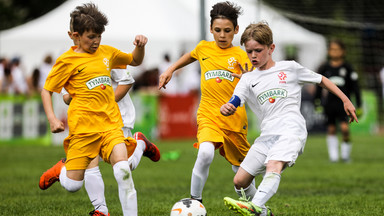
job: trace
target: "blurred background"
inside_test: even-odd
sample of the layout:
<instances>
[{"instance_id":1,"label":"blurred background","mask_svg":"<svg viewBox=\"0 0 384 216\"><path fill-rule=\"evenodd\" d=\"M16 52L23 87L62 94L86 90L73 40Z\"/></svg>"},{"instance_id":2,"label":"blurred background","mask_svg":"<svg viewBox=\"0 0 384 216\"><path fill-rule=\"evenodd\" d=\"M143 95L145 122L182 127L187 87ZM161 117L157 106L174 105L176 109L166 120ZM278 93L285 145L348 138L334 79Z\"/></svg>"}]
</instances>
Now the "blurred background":
<instances>
[{"instance_id":1,"label":"blurred background","mask_svg":"<svg viewBox=\"0 0 384 216\"><path fill-rule=\"evenodd\" d=\"M190 52L201 39L213 40L209 30L209 12L217 0L192 0L188 1L176 0L111 0L107 1L93 0L100 10L108 16L109 23L103 36L102 44L108 44L129 53L132 49L135 35L142 34L148 37L149 41L146 47L146 55L143 65L130 69L136 81L130 93L136 108L136 122L134 131L142 131L152 139L194 139L196 135L196 111L199 103L200 79L199 64L196 62L178 71L174 76L166 91L157 89L159 75L172 63L186 52ZM321 64L327 60L327 41L333 38L340 38L347 46L347 61L351 63L358 74L363 97L363 113L358 124L351 125L351 133L365 135L384 134L383 94L384 90L384 2L380 0L361 1L357 0L321 0L237 0L236 3L243 8L243 13L239 18L240 31L234 40L234 45L239 45L240 35L248 24L262 20L267 21L273 31L276 48L274 55L275 60L295 60L304 66L316 71ZM57 1L45 0L0 0L0 143L7 144L24 143L32 143L44 145L60 145L69 132L52 135L45 116L39 93L49 72L57 57L68 49L73 44L66 34L69 29L69 14L76 6L89 1L77 0ZM306 86L303 90L302 112L306 119L308 131L312 134L325 134L324 115L315 108L313 88ZM54 94L54 108L57 116L65 122L67 106L63 103L60 95ZM249 139L252 140L258 136L258 124L253 114L249 114Z\"/></svg>"}]
</instances>

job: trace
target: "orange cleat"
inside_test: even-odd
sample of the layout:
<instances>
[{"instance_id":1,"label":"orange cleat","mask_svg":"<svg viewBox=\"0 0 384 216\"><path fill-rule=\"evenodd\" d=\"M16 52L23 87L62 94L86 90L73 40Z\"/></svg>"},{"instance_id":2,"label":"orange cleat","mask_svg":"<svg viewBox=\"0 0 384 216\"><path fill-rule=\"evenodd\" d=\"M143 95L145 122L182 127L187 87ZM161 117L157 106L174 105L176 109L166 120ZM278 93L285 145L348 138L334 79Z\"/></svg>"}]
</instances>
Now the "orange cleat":
<instances>
[{"instance_id":1,"label":"orange cleat","mask_svg":"<svg viewBox=\"0 0 384 216\"><path fill-rule=\"evenodd\" d=\"M108 215L106 215L103 213L97 210L94 210L90 212L89 215L92 216L110 216L109 212Z\"/></svg>"},{"instance_id":2,"label":"orange cleat","mask_svg":"<svg viewBox=\"0 0 384 216\"><path fill-rule=\"evenodd\" d=\"M39 185L40 189L44 190L48 189L51 185L57 181L59 181L59 176L62 168L65 164L66 158L63 158L52 167L45 172L44 172L40 178L40 180Z\"/></svg>"},{"instance_id":3,"label":"orange cleat","mask_svg":"<svg viewBox=\"0 0 384 216\"><path fill-rule=\"evenodd\" d=\"M145 136L144 134L140 132L136 132L134 135L134 138L137 140L141 140L145 142L146 146L145 150L143 154L145 156L151 159L152 161L156 162L160 160L160 152L159 150L155 144L150 142Z\"/></svg>"}]
</instances>

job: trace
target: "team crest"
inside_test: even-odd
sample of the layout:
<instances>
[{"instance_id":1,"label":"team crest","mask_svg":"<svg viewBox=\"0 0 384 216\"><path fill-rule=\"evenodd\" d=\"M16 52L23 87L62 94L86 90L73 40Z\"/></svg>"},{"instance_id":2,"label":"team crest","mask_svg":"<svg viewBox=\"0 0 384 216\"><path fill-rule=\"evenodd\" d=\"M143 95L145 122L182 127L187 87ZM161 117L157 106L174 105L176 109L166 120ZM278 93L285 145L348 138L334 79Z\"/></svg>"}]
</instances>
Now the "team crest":
<instances>
[{"instance_id":1,"label":"team crest","mask_svg":"<svg viewBox=\"0 0 384 216\"><path fill-rule=\"evenodd\" d=\"M233 57L232 57L228 59L228 65L229 63L228 69L233 70L235 67L237 63L237 60Z\"/></svg>"},{"instance_id":2,"label":"team crest","mask_svg":"<svg viewBox=\"0 0 384 216\"><path fill-rule=\"evenodd\" d=\"M286 83L286 81L285 81L287 77L287 75L282 71L278 74L278 78L280 79L279 83Z\"/></svg>"},{"instance_id":3,"label":"team crest","mask_svg":"<svg viewBox=\"0 0 384 216\"><path fill-rule=\"evenodd\" d=\"M109 69L109 59L105 58L104 57L103 62L106 66L107 68L108 71Z\"/></svg>"}]
</instances>

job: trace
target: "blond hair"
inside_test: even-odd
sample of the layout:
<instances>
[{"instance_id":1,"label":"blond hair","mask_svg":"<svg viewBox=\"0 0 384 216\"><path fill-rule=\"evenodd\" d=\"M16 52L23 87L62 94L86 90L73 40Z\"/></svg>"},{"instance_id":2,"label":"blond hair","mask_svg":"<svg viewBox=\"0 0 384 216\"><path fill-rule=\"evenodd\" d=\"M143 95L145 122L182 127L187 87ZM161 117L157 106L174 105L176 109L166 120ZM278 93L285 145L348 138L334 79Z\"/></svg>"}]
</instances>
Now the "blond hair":
<instances>
[{"instance_id":1,"label":"blond hair","mask_svg":"<svg viewBox=\"0 0 384 216\"><path fill-rule=\"evenodd\" d=\"M273 44L273 34L267 22L263 21L258 23L253 23L247 26L242 35L240 41L241 45L245 44L248 41L253 39L262 45L266 45L269 46Z\"/></svg>"}]
</instances>

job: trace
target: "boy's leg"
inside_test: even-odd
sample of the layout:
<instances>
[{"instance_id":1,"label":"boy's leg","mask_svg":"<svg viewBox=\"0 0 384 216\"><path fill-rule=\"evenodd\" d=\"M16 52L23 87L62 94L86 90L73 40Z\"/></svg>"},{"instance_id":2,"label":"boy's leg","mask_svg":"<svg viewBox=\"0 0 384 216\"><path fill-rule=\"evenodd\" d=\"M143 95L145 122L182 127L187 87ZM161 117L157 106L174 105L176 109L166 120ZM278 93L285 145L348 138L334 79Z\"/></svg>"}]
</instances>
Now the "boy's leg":
<instances>
[{"instance_id":1,"label":"boy's leg","mask_svg":"<svg viewBox=\"0 0 384 216\"><path fill-rule=\"evenodd\" d=\"M349 126L347 122L342 121L341 123L340 121L340 126L343 137L343 141L341 144L341 159L345 162L350 162L350 156L352 148L352 143L351 145L350 139Z\"/></svg>"},{"instance_id":2,"label":"boy's leg","mask_svg":"<svg viewBox=\"0 0 384 216\"><path fill-rule=\"evenodd\" d=\"M224 200L225 205L229 208L229 209L241 214L242 215L260 215L261 212L262 214L263 209L250 201L250 197L254 197L253 196L256 192L256 190L254 186L252 186L252 182L254 178L254 177L241 167L240 167L236 174L234 178L235 189L238 194L239 194L240 198L239 200L236 200L229 197L225 197Z\"/></svg>"},{"instance_id":3,"label":"boy's leg","mask_svg":"<svg viewBox=\"0 0 384 216\"><path fill-rule=\"evenodd\" d=\"M113 168L115 178L118 184L119 196L122 207L123 213L124 216L131 215L137 216L137 199L136 190L135 190L132 176L130 167L128 161L128 155L125 143L121 143L116 145L115 145L110 156L110 161Z\"/></svg>"},{"instance_id":4,"label":"boy's leg","mask_svg":"<svg viewBox=\"0 0 384 216\"><path fill-rule=\"evenodd\" d=\"M64 187L67 191L71 192L75 192L81 189L83 185L83 182L85 170L69 170L67 171L65 166L63 166L60 173L60 182L63 188Z\"/></svg>"},{"instance_id":5,"label":"boy's leg","mask_svg":"<svg viewBox=\"0 0 384 216\"><path fill-rule=\"evenodd\" d=\"M209 174L209 168L213 160L214 156L215 147L212 142L202 142L199 146L199 148L197 158L192 172L191 183L191 197L200 201L202 201L202 192L207 179Z\"/></svg>"},{"instance_id":6,"label":"boy's leg","mask_svg":"<svg viewBox=\"0 0 384 216\"><path fill-rule=\"evenodd\" d=\"M140 151L136 154L138 155L137 157L141 159L141 157L142 155L147 157L153 161L155 162L159 161L161 156L158 148L154 143L150 142L144 134L140 132L136 132L133 137L137 142L137 148L138 146ZM134 155L136 151L137 150L135 150Z\"/></svg>"},{"instance_id":7,"label":"boy's leg","mask_svg":"<svg viewBox=\"0 0 384 216\"><path fill-rule=\"evenodd\" d=\"M63 158L52 167L45 172L44 172L40 178L39 185L40 189L45 190L47 189L53 184L57 181L59 181L59 178L62 167L65 165L66 158Z\"/></svg>"},{"instance_id":8,"label":"boy's leg","mask_svg":"<svg viewBox=\"0 0 384 216\"><path fill-rule=\"evenodd\" d=\"M102 176L98 165L99 159L99 157L95 157L88 166L86 170L85 169L84 185L87 192L88 196L94 207L94 210L96 210L105 214L106 215L108 215L108 210L105 199L104 190L104 184Z\"/></svg>"}]
</instances>

